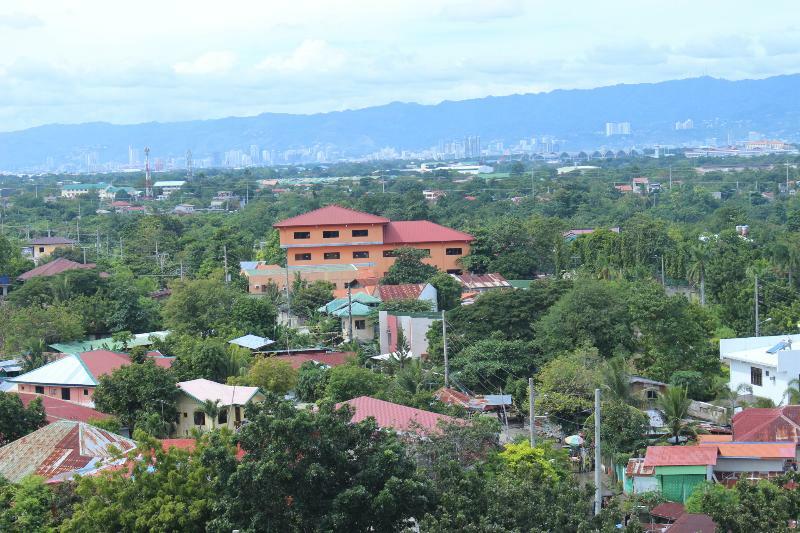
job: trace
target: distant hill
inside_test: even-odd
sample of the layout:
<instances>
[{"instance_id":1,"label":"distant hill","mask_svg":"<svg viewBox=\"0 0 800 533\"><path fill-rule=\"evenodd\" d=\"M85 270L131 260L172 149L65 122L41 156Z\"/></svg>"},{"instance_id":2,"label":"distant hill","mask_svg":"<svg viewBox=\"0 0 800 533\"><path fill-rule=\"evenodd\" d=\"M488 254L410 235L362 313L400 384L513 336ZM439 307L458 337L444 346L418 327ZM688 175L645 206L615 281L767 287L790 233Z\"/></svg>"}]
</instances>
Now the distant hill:
<instances>
[{"instance_id":1,"label":"distant hill","mask_svg":"<svg viewBox=\"0 0 800 533\"><path fill-rule=\"evenodd\" d=\"M387 146L403 149L420 149L469 135L480 135L484 146L491 140L504 140L507 144L536 135L550 135L565 141L561 148L569 151L651 143L701 142L714 136L724 142L728 135L741 140L751 131L786 140L800 141L800 75L787 75L758 80L730 81L706 77L647 84L616 85L588 90L558 90L546 93L492 97L427 105L396 103L363 109L308 115L265 113L257 116L167 123L154 122L131 125L92 123L69 125L48 125L10 133L0 133L0 169L22 169L41 165L51 156L56 164L81 160L88 151L98 152L101 160L127 161L127 146L151 146L155 156L182 156L189 147L197 158L232 149L248 150L250 145L277 150L329 144L349 155L365 154ZM605 137L605 122L631 122L632 135ZM692 130L674 131L675 122L691 118L695 124Z\"/></svg>"}]
</instances>

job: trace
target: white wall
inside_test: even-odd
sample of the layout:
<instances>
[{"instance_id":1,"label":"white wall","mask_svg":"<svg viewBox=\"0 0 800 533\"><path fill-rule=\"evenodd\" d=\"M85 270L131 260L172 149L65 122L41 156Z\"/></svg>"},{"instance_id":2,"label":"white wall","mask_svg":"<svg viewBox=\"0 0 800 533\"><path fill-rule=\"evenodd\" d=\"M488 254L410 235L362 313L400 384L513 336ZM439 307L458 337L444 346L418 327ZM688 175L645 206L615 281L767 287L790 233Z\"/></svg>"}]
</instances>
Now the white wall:
<instances>
[{"instance_id":1,"label":"white wall","mask_svg":"<svg viewBox=\"0 0 800 533\"><path fill-rule=\"evenodd\" d=\"M783 399L787 384L785 377L780 375L775 367L771 367L736 361L730 361L730 378L729 385L731 390L735 390L738 385L743 384L751 386L754 395L771 399L777 406ZM751 367L761 368L762 372L762 386L751 385Z\"/></svg>"},{"instance_id":2,"label":"white wall","mask_svg":"<svg viewBox=\"0 0 800 533\"><path fill-rule=\"evenodd\" d=\"M750 458L728 458L718 457L717 463L714 467L714 472L782 472L784 467L784 460L773 460Z\"/></svg>"}]
</instances>

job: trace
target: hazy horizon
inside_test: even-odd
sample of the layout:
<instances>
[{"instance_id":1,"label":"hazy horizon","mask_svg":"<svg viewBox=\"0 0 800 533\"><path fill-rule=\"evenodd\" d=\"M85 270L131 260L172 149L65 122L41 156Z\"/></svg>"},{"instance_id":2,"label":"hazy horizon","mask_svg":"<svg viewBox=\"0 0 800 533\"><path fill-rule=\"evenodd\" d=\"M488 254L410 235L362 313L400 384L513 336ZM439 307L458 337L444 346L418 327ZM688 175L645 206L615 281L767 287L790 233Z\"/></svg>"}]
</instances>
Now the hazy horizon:
<instances>
[{"instance_id":1,"label":"hazy horizon","mask_svg":"<svg viewBox=\"0 0 800 533\"><path fill-rule=\"evenodd\" d=\"M581 6L505 0L495 2L438 0L373 3L354 1L299 0L291 3L232 1L222 5L199 1L190 7L174 2L146 0L129 9L95 0L69 5L47 0L35 4L13 0L0 7L0 44L6 52L0 60L0 131L13 131L54 123L106 122L116 124L181 121L274 113L309 114L364 108L396 102L435 104L444 101L683 79L707 75L731 80L756 79L797 72L800 61L800 28L785 16L795 5L787 1L775 2L768 11L754 5L737 6L736 18L722 17L731 4L715 1L698 4L686 0L642 9L641 4L627 0Z\"/></svg>"}]
</instances>

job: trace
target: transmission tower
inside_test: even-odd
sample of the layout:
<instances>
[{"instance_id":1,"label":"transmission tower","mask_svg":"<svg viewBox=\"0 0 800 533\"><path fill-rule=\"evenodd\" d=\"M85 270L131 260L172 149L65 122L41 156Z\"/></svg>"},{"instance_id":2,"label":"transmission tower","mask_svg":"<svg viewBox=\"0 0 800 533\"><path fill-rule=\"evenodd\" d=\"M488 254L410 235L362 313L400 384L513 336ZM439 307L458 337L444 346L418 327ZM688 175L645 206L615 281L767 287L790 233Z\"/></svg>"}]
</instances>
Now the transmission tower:
<instances>
[{"instance_id":1,"label":"transmission tower","mask_svg":"<svg viewBox=\"0 0 800 533\"><path fill-rule=\"evenodd\" d=\"M145 182L145 198L153 198L152 180L151 175L149 153L150 155L150 147L145 147L144 149L146 166L145 171L146 171Z\"/></svg>"}]
</instances>

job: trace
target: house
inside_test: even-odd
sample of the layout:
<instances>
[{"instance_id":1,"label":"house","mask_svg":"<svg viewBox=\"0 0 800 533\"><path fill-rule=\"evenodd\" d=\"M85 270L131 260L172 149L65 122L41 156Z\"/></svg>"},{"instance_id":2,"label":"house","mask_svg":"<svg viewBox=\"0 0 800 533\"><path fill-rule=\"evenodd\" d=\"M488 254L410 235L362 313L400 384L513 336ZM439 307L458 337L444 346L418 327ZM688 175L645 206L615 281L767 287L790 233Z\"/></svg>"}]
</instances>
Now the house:
<instances>
[{"instance_id":1,"label":"house","mask_svg":"<svg viewBox=\"0 0 800 533\"><path fill-rule=\"evenodd\" d=\"M194 205L190 204L179 204L174 207L173 213L182 215L186 214L190 214L194 213L195 209Z\"/></svg>"},{"instance_id":2,"label":"house","mask_svg":"<svg viewBox=\"0 0 800 533\"><path fill-rule=\"evenodd\" d=\"M714 448L718 451L717 463L713 466L714 477L719 482L734 485L743 474L746 479L757 479L775 477L786 472L790 463L796 460L796 446L794 442L706 442L698 446Z\"/></svg>"},{"instance_id":3,"label":"house","mask_svg":"<svg viewBox=\"0 0 800 533\"><path fill-rule=\"evenodd\" d=\"M78 183L66 184L62 186L61 193L61 197L72 199L95 192L99 193L109 186L104 182L100 182L98 183Z\"/></svg>"},{"instance_id":4,"label":"house","mask_svg":"<svg viewBox=\"0 0 800 533\"><path fill-rule=\"evenodd\" d=\"M618 191L622 193L630 193L634 191L632 186L630 185L624 184L620 184L618 185L614 185L614 188Z\"/></svg>"},{"instance_id":5,"label":"house","mask_svg":"<svg viewBox=\"0 0 800 533\"><path fill-rule=\"evenodd\" d=\"M427 251L428 255L424 262L451 273L461 273L461 268L457 260L469 253L470 243L475 239L471 235L427 221L405 221L393 222L386 218L334 205L330 205L313 211L281 221L273 225L279 231L281 248L286 249L289 265L342 264L352 263L369 267L383 277L394 262L394 250L403 247L411 247Z\"/></svg>"},{"instance_id":6,"label":"house","mask_svg":"<svg viewBox=\"0 0 800 533\"><path fill-rule=\"evenodd\" d=\"M564 240L568 242L574 241L574 240L583 235L588 235L593 233L598 230L595 228L579 228L575 229L571 229L563 233ZM608 230L615 233L620 233L620 227L613 227Z\"/></svg>"},{"instance_id":7,"label":"house","mask_svg":"<svg viewBox=\"0 0 800 533\"><path fill-rule=\"evenodd\" d=\"M510 289L514 287L499 273L488 273L486 274L451 274L462 286L462 292L470 292L481 293L489 290L502 289Z\"/></svg>"},{"instance_id":8,"label":"house","mask_svg":"<svg viewBox=\"0 0 800 533\"><path fill-rule=\"evenodd\" d=\"M771 399L777 406L785 400L785 392L792 381L800 377L800 335L774 336L720 339L720 359L730 366L729 388L735 391L740 384L750 386L753 395Z\"/></svg>"},{"instance_id":9,"label":"house","mask_svg":"<svg viewBox=\"0 0 800 533\"><path fill-rule=\"evenodd\" d=\"M251 334L246 335L229 341L229 344L233 344L254 351L258 351L267 346L276 342L267 338L258 336Z\"/></svg>"},{"instance_id":10,"label":"house","mask_svg":"<svg viewBox=\"0 0 800 533\"><path fill-rule=\"evenodd\" d=\"M72 261L63 257L59 257L54 260L34 268L18 276L16 280L25 281L37 277L44 277L55 276L67 271L74 270L90 270L96 268L96 264L92 263L87 263L83 264ZM109 277L107 273L103 272L99 274L102 277Z\"/></svg>"},{"instance_id":11,"label":"house","mask_svg":"<svg viewBox=\"0 0 800 533\"><path fill-rule=\"evenodd\" d=\"M182 391L177 403L178 421L175 431L175 435L187 436L195 428L203 431L223 426L233 429L238 428L244 420L244 406L251 402L263 402L265 397L257 387L227 385L204 379L196 379L177 383L178 388ZM220 409L216 420L210 419L201 408L206 401L217 402Z\"/></svg>"},{"instance_id":12,"label":"house","mask_svg":"<svg viewBox=\"0 0 800 533\"><path fill-rule=\"evenodd\" d=\"M676 502L684 503L691 494L697 485L713 479L713 469L717 462L718 452L716 446L648 446L643 465L647 467L653 467L658 489L666 500Z\"/></svg>"},{"instance_id":13,"label":"house","mask_svg":"<svg viewBox=\"0 0 800 533\"><path fill-rule=\"evenodd\" d=\"M101 349L115 351L120 351L126 348L132 348L138 346L150 346L156 340L164 340L170 332L168 331L157 331L153 332L134 334L132 338L125 343L115 340L111 337L97 339L93 340L51 344L49 347L58 352L72 354L92 351ZM157 356L153 352L150 356Z\"/></svg>"},{"instance_id":14,"label":"house","mask_svg":"<svg viewBox=\"0 0 800 533\"><path fill-rule=\"evenodd\" d=\"M351 264L311 265L291 265L287 267L256 261L240 262L241 273L248 279L248 290L250 294L262 294L267 292L271 285L281 291L285 291L287 283L291 284L298 275L307 282L322 281L328 281L334 285L334 290L344 289L357 278L366 278L375 276L374 272L368 267Z\"/></svg>"},{"instance_id":15,"label":"house","mask_svg":"<svg viewBox=\"0 0 800 533\"><path fill-rule=\"evenodd\" d=\"M116 186L110 185L100 191L98 196L102 199L114 201L119 193L123 193L130 197L136 197L141 193L132 187L122 186Z\"/></svg>"},{"instance_id":16,"label":"house","mask_svg":"<svg viewBox=\"0 0 800 533\"><path fill-rule=\"evenodd\" d=\"M356 340L364 342L371 341L375 336L375 321L373 317L377 305L381 303L380 299L365 293L351 293L349 297L337 298L318 309L318 311L340 319L342 335L347 341ZM350 333L350 322L352 318L352 340Z\"/></svg>"},{"instance_id":17,"label":"house","mask_svg":"<svg viewBox=\"0 0 800 533\"><path fill-rule=\"evenodd\" d=\"M30 240L22 250L23 254L30 257L36 262L41 258L49 255L59 248L67 248L72 249L76 243L74 240L63 237L38 237Z\"/></svg>"},{"instance_id":18,"label":"house","mask_svg":"<svg viewBox=\"0 0 800 533\"><path fill-rule=\"evenodd\" d=\"M733 441L744 442L792 442L800 445L800 405L788 405L776 408L753 408L745 409L735 414L732 419Z\"/></svg>"},{"instance_id":19,"label":"house","mask_svg":"<svg viewBox=\"0 0 800 533\"><path fill-rule=\"evenodd\" d=\"M648 401L655 401L659 396L661 394L665 393L668 387L666 383L661 382L637 376L629 376L630 388L632 395L642 398Z\"/></svg>"},{"instance_id":20,"label":"house","mask_svg":"<svg viewBox=\"0 0 800 533\"><path fill-rule=\"evenodd\" d=\"M287 362L291 365L293 369L297 370L306 362L313 362L328 368L344 365L356 358L356 352L328 352L330 353L306 354L284 355L271 356L273 359Z\"/></svg>"},{"instance_id":21,"label":"house","mask_svg":"<svg viewBox=\"0 0 800 533\"><path fill-rule=\"evenodd\" d=\"M434 393L434 397L441 402L450 405L457 405L473 412L488 412L501 410L505 407L509 409L512 405L512 395L481 395L471 396L455 389L442 387Z\"/></svg>"},{"instance_id":22,"label":"house","mask_svg":"<svg viewBox=\"0 0 800 533\"><path fill-rule=\"evenodd\" d=\"M397 341L400 332L414 357L427 357L428 351L428 345L427 332L434 322L441 319L441 314L432 312L424 313L401 313L391 314L386 311L379 311L378 316L378 328L379 342L381 354L392 353L398 351Z\"/></svg>"},{"instance_id":23,"label":"house","mask_svg":"<svg viewBox=\"0 0 800 533\"><path fill-rule=\"evenodd\" d=\"M17 395L26 407L36 398L41 399L48 423L52 423L60 420L83 422L89 422L92 420L100 420L110 418L110 415L106 414L84 405L77 404L72 402L49 396L45 396L29 393L11 392Z\"/></svg>"},{"instance_id":24,"label":"house","mask_svg":"<svg viewBox=\"0 0 800 533\"><path fill-rule=\"evenodd\" d=\"M379 298L384 302L395 300L406 300L410 299L424 301L428 301L431 306L431 311L438 311L438 293L435 287L427 282L423 284L378 285L373 294Z\"/></svg>"},{"instance_id":25,"label":"house","mask_svg":"<svg viewBox=\"0 0 800 533\"><path fill-rule=\"evenodd\" d=\"M157 181L153 183L153 187L161 190L160 198L165 198L169 196L175 192L180 190L187 182L183 180L175 180L171 181L167 180L168 181Z\"/></svg>"},{"instance_id":26,"label":"house","mask_svg":"<svg viewBox=\"0 0 800 533\"><path fill-rule=\"evenodd\" d=\"M644 462L644 458L630 458L625 469L623 479L623 492L626 494L640 494L659 491L659 485L658 480L655 475L655 467L651 466L645 466Z\"/></svg>"},{"instance_id":27,"label":"house","mask_svg":"<svg viewBox=\"0 0 800 533\"><path fill-rule=\"evenodd\" d=\"M94 350L81 353L68 353L41 367L9 379L10 383L15 383L17 392L53 397L92 407L94 406L92 398L100 377L111 373L118 368L131 364L130 356L124 353L105 350ZM155 364L164 368L170 368L173 359L159 355L151 356Z\"/></svg>"},{"instance_id":28,"label":"house","mask_svg":"<svg viewBox=\"0 0 800 533\"><path fill-rule=\"evenodd\" d=\"M22 367L20 362L16 359L10 359L8 360L0 361L0 380L7 378L14 377L18 375L22 372Z\"/></svg>"},{"instance_id":29,"label":"house","mask_svg":"<svg viewBox=\"0 0 800 533\"><path fill-rule=\"evenodd\" d=\"M686 513L684 505L674 502L665 502L656 506L650 510L650 514L653 519L651 523L647 525L649 529L656 529L652 526L661 525L670 525Z\"/></svg>"},{"instance_id":30,"label":"house","mask_svg":"<svg viewBox=\"0 0 800 533\"><path fill-rule=\"evenodd\" d=\"M0 476L15 484L27 476L36 475L50 481L59 481L71 478L75 473L86 474L108 463L118 461L115 457L117 452L124 453L133 450L137 444L132 440L85 423L71 420L58 420L0 448Z\"/></svg>"},{"instance_id":31,"label":"house","mask_svg":"<svg viewBox=\"0 0 800 533\"><path fill-rule=\"evenodd\" d=\"M445 415L401 405L367 396L362 396L336 404L337 410L347 404L354 412L351 422L356 423L370 418L374 419L378 427L382 429L390 429L402 434L415 434L422 435L440 432L440 424L461 423L459 419Z\"/></svg>"}]
</instances>

